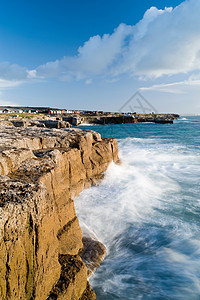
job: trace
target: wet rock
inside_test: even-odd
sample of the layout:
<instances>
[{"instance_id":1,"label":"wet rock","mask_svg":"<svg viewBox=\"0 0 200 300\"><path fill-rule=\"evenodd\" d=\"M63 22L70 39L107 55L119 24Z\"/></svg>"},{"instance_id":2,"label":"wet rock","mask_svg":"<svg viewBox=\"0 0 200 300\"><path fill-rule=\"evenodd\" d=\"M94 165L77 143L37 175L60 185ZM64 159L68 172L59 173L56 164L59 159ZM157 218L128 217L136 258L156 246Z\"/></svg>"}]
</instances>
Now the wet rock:
<instances>
[{"instance_id":1,"label":"wet rock","mask_svg":"<svg viewBox=\"0 0 200 300\"><path fill-rule=\"evenodd\" d=\"M82 260L83 260L87 267L88 271L88 277L99 267L102 261L106 255L106 247L100 242L96 239L90 238L92 237L86 237L84 235L82 240L83 242L83 252L81 255Z\"/></svg>"},{"instance_id":2,"label":"wet rock","mask_svg":"<svg viewBox=\"0 0 200 300\"><path fill-rule=\"evenodd\" d=\"M87 227L83 224L81 224L82 231L83 235L82 242L83 240L83 247L79 253L82 259L86 265L88 270L88 277L99 267L102 261L106 255L106 247L100 242L92 231L90 231L88 227Z\"/></svg>"}]
</instances>

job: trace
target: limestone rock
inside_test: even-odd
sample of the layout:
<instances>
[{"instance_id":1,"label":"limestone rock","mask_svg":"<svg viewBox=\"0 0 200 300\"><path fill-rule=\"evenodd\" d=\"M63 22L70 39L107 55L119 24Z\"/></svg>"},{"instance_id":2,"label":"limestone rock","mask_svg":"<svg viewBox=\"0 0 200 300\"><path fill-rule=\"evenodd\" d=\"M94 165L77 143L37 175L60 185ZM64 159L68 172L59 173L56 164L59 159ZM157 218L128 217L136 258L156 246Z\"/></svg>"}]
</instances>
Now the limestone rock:
<instances>
[{"instance_id":1,"label":"limestone rock","mask_svg":"<svg viewBox=\"0 0 200 300\"><path fill-rule=\"evenodd\" d=\"M96 182L112 160L118 162L117 142L113 139L101 139L100 135L92 131L83 131L79 129L64 128L62 129L31 127L0 126L0 134L1 138L0 145L0 299L30 299L43 300L47 298L53 299L94 299L94 293L90 290L87 280L87 269L79 254L83 248L82 232L76 215L73 198L86 187Z\"/></svg>"},{"instance_id":2,"label":"limestone rock","mask_svg":"<svg viewBox=\"0 0 200 300\"><path fill-rule=\"evenodd\" d=\"M58 129L63 128L70 128L71 126L69 122L62 120L58 119L57 121L55 118L51 117L48 117L46 120L43 116L39 116L37 117L33 117L29 119L27 118L18 117L16 118L14 117L6 119L0 119L0 126L5 126L24 127L33 127L50 128L54 128Z\"/></svg>"}]
</instances>

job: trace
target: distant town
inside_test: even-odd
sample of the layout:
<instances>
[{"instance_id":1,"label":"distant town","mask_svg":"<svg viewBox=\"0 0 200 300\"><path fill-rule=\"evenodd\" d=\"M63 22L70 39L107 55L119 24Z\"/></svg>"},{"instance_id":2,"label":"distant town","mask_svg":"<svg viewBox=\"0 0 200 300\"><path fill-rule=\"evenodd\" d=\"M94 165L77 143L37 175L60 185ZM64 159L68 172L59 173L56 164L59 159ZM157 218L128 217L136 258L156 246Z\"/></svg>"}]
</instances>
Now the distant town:
<instances>
[{"instance_id":1,"label":"distant town","mask_svg":"<svg viewBox=\"0 0 200 300\"><path fill-rule=\"evenodd\" d=\"M23 114L21 113L28 114L46 114L53 115L70 114L76 114L87 113L87 111L71 110L54 108L46 107L23 107L5 106L0 106L0 113L13 114ZM92 112L88 112L89 113L94 113Z\"/></svg>"},{"instance_id":2,"label":"distant town","mask_svg":"<svg viewBox=\"0 0 200 300\"><path fill-rule=\"evenodd\" d=\"M99 124L103 125L108 124L120 124L131 123L150 122L166 124L172 123L180 116L177 114L160 114L152 112L148 113L129 112L125 113L117 112L92 111L84 110L71 110L54 108L46 107L22 107L0 106L0 115L8 119L9 121L9 117L18 119L17 123L12 120L11 121L18 125L22 123L27 123L25 119L30 118L34 119L38 119L40 124L37 124L37 126L41 126L41 121L44 126L44 119L49 120L45 122L47 123L51 121L51 126L69 126L66 124L57 125L61 122L66 122L71 125L76 126L83 124ZM19 118L21 119L21 123L19 123ZM57 123L53 124L52 122Z\"/></svg>"},{"instance_id":3,"label":"distant town","mask_svg":"<svg viewBox=\"0 0 200 300\"><path fill-rule=\"evenodd\" d=\"M94 116L96 115L100 115L121 114L118 112L110 112L98 111L78 110L74 110L62 109L46 107L22 107L0 106L0 113L11 114L23 114L21 113L28 114L40 114L59 115L69 114L88 115Z\"/></svg>"},{"instance_id":4,"label":"distant town","mask_svg":"<svg viewBox=\"0 0 200 300\"><path fill-rule=\"evenodd\" d=\"M125 115L140 114L137 112L108 112L104 111L76 110L60 109L56 108L44 107L24 107L4 106L0 106L0 114L37 114L56 115L67 115L69 114L74 115L74 114L78 115L82 115L86 116L86 115L90 116L111 115ZM152 115L155 112L151 112ZM147 114L145 113L143 112L143 114Z\"/></svg>"}]
</instances>

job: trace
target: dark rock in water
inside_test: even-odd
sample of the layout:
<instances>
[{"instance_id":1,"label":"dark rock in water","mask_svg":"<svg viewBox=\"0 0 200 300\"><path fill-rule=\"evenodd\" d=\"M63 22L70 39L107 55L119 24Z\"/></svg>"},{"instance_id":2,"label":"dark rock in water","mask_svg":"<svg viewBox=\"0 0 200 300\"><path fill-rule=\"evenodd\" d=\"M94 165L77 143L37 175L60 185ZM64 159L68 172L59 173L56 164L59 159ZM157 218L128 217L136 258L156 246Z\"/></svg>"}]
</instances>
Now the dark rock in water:
<instances>
[{"instance_id":1,"label":"dark rock in water","mask_svg":"<svg viewBox=\"0 0 200 300\"><path fill-rule=\"evenodd\" d=\"M161 124L173 123L173 120L177 119L180 115L172 114L155 114L151 113L153 114L135 114L107 115L96 116L74 117L70 117L64 118L62 119L67 121L71 124L76 126L82 123L91 124L97 124L101 125L112 124L120 124L135 123L148 122L163 123Z\"/></svg>"},{"instance_id":2,"label":"dark rock in water","mask_svg":"<svg viewBox=\"0 0 200 300\"><path fill-rule=\"evenodd\" d=\"M84 235L82 240L83 242L83 252L81 255L82 260L83 260L87 267L88 271L88 276L90 276L100 265L102 261L106 254L106 247L100 242L89 237L84 237Z\"/></svg>"},{"instance_id":3,"label":"dark rock in water","mask_svg":"<svg viewBox=\"0 0 200 300\"><path fill-rule=\"evenodd\" d=\"M83 237L82 239L83 243L83 247L79 254L86 265L88 270L88 277L99 267L102 261L106 255L106 247L99 241L98 240L94 233L89 230L84 224L81 224L81 228L83 233Z\"/></svg>"}]
</instances>

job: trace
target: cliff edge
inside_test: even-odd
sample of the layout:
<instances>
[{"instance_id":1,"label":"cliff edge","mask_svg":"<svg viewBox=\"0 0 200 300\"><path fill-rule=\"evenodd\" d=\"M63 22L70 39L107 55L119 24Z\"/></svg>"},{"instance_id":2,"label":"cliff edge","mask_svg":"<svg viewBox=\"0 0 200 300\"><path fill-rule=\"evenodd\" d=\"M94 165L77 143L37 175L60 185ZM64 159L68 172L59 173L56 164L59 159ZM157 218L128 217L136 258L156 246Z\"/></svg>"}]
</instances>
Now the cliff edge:
<instances>
[{"instance_id":1,"label":"cliff edge","mask_svg":"<svg viewBox=\"0 0 200 300\"><path fill-rule=\"evenodd\" d=\"M118 162L118 148L116 139L102 139L98 133L91 131L84 131L77 129L50 129L33 127L17 128L5 125L0 127L0 216L0 299L34 299L38 300L49 299L94 299L95 295L87 281L87 275L88 271L80 256L84 252L82 232L76 215L73 198L77 196L84 188L96 183L111 161Z\"/></svg>"}]
</instances>

